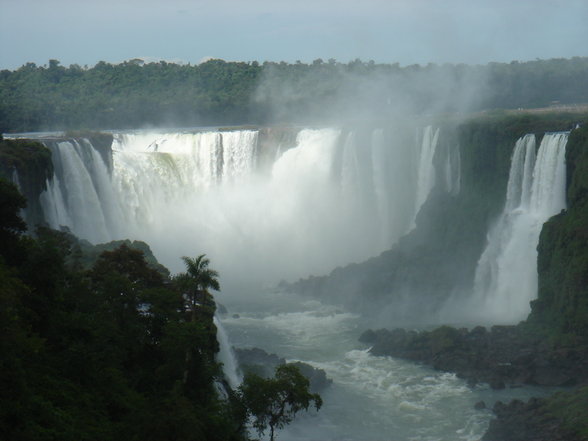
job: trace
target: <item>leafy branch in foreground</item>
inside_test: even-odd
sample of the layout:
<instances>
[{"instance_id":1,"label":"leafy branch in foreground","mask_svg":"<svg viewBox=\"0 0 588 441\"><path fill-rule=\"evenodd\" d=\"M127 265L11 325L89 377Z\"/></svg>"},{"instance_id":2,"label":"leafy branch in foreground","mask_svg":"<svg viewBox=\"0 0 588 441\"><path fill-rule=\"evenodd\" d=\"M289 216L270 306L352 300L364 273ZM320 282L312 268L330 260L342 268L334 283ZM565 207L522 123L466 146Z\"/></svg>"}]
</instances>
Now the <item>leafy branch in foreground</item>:
<instances>
[{"instance_id":1,"label":"leafy branch in foreground","mask_svg":"<svg viewBox=\"0 0 588 441\"><path fill-rule=\"evenodd\" d=\"M262 436L269 425L270 432L270 440L275 441L275 429L281 429L286 425L292 422L296 414L302 410L308 411L309 406L313 403L317 411L322 407L322 399L319 394L314 394L309 391L310 381L301 374L299 368L291 363L276 367L275 377L267 379L254 374L247 374L238 392L248 413L253 419L252 425Z\"/></svg>"}]
</instances>

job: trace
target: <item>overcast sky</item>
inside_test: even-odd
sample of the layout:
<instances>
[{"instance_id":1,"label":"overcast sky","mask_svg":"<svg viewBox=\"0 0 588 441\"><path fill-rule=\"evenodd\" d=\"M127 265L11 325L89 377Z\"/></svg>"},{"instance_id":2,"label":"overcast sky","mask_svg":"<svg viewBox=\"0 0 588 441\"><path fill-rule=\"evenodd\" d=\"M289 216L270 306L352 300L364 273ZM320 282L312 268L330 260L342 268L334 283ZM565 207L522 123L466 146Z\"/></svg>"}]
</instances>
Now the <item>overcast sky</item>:
<instances>
[{"instance_id":1,"label":"overcast sky","mask_svg":"<svg viewBox=\"0 0 588 441\"><path fill-rule=\"evenodd\" d=\"M311 61L318 58L347 62L356 58L403 65L449 62L475 64L497 61L503 62L578 56L588 56L588 0L194 0L0 0L0 69L15 69L29 61L42 65L55 58L65 65L75 64L92 66L101 60L114 63L134 58L196 63L209 57L235 61Z\"/></svg>"}]
</instances>

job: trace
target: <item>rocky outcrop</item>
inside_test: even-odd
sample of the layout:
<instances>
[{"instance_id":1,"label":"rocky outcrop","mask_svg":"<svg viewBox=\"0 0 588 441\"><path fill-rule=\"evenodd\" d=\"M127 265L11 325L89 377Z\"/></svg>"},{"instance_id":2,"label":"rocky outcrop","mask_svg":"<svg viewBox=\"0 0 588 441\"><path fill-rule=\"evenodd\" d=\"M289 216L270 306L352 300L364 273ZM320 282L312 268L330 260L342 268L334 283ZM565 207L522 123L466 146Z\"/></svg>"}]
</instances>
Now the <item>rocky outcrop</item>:
<instances>
[{"instance_id":1,"label":"rocky outcrop","mask_svg":"<svg viewBox=\"0 0 588 441\"><path fill-rule=\"evenodd\" d=\"M273 377L276 366L286 364L286 360L274 354L270 354L263 350L258 348L251 348L249 349L235 349L235 353L241 369L246 373L252 373L266 378ZM313 393L320 392L331 384L332 380L327 378L326 373L321 369L315 368L306 363L300 362L292 362L310 382L310 388Z\"/></svg>"},{"instance_id":2,"label":"rocky outcrop","mask_svg":"<svg viewBox=\"0 0 588 441\"><path fill-rule=\"evenodd\" d=\"M59 167L52 156L51 150L46 147L54 143L66 141L75 141L83 144L86 139L95 147L110 170L112 169L112 150L113 134L98 132L80 132L69 132L62 136L55 136L31 139L0 139L0 176L15 183L27 201L27 207L23 215L30 231L34 231L38 225L43 225L46 221L40 201L40 196L47 187L47 180L53 177L55 168Z\"/></svg>"},{"instance_id":3,"label":"rocky outcrop","mask_svg":"<svg viewBox=\"0 0 588 441\"><path fill-rule=\"evenodd\" d=\"M588 382L588 126L572 131L566 149L568 209L548 221L543 227L538 248L538 262L539 284L538 299L532 302L532 311L527 321L517 326L495 326L489 330L479 327L471 330L442 327L430 332L416 332L399 329L393 330L366 331L361 340L372 345L372 354L389 355L425 363L437 369L454 372L471 383L485 382L496 388L525 384L552 386L565 386ZM483 441L588 441L588 387L583 386L571 392L557 394L545 399L532 399L526 403L516 400L508 404L498 402L493 409L497 417L491 423Z\"/></svg>"},{"instance_id":4,"label":"rocky outcrop","mask_svg":"<svg viewBox=\"0 0 588 441\"><path fill-rule=\"evenodd\" d=\"M25 139L0 139L0 176L14 183L27 200L27 208L24 214L26 223L30 227L42 222L43 218L42 210L39 201L39 196L46 188L47 179L53 175L53 167L50 151L39 142Z\"/></svg>"},{"instance_id":5,"label":"rocky outcrop","mask_svg":"<svg viewBox=\"0 0 588 441\"><path fill-rule=\"evenodd\" d=\"M584 441L588 440L588 392L588 386L571 392L560 392L550 397L541 399L533 398L525 403L519 400L515 400L506 405L500 401L496 403L493 409L497 419L492 420L488 430L481 441Z\"/></svg>"},{"instance_id":6,"label":"rocky outcrop","mask_svg":"<svg viewBox=\"0 0 588 441\"><path fill-rule=\"evenodd\" d=\"M472 384L483 382L496 389L525 384L547 386L569 386L588 381L588 345L553 345L543 339L528 332L524 327L510 326L494 326L489 331L481 326L470 330L444 326L431 331L419 332L402 329L367 331L359 338L363 342L372 345L371 353L375 355L387 355L424 363L436 369L455 373Z\"/></svg>"},{"instance_id":7,"label":"rocky outcrop","mask_svg":"<svg viewBox=\"0 0 588 441\"><path fill-rule=\"evenodd\" d=\"M301 128L289 126L276 126L272 127L265 127L259 128L256 161L257 159L257 169L264 173L270 173L272 165L278 156L285 151L296 146L297 142L297 136Z\"/></svg>"},{"instance_id":8,"label":"rocky outcrop","mask_svg":"<svg viewBox=\"0 0 588 441\"><path fill-rule=\"evenodd\" d=\"M547 329L554 339L569 339L579 335L588 338L588 124L570 133L566 150L567 184L567 210L552 218L543 226L538 247L538 266L539 280L538 299L531 303L532 309L528 321L537 327Z\"/></svg>"}]
</instances>

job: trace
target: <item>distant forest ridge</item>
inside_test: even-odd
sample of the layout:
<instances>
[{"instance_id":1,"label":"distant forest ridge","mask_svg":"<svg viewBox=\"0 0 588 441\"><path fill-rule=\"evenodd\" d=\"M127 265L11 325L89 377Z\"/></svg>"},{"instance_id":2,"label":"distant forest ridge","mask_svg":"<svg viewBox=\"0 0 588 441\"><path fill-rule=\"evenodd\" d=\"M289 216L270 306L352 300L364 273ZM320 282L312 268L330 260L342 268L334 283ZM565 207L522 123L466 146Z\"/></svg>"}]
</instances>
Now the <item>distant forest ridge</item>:
<instances>
[{"instance_id":1,"label":"distant forest ridge","mask_svg":"<svg viewBox=\"0 0 588 441\"><path fill-rule=\"evenodd\" d=\"M183 65L164 62L150 63L135 59L118 64L100 62L90 68L77 65L63 66L55 59L44 66L28 63L16 70L0 70L0 132L13 132L74 129L120 129L154 127L292 123L317 125L435 114L451 114L493 109L522 109L546 107L564 107L579 103L588 103L588 57L478 65L429 64L402 67L398 64L380 64L358 60L344 64L331 59L325 62L319 58L310 64L277 62L229 62L213 59L197 65Z\"/></svg>"}]
</instances>

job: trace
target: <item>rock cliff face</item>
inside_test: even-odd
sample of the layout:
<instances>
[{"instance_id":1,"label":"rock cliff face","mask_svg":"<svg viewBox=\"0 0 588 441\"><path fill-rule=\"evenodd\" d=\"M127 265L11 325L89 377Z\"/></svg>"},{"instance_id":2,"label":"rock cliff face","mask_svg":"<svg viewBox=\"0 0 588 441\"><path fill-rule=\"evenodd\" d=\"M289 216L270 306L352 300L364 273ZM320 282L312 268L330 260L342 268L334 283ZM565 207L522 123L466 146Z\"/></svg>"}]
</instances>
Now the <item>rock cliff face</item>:
<instances>
[{"instance_id":1,"label":"rock cliff face","mask_svg":"<svg viewBox=\"0 0 588 441\"><path fill-rule=\"evenodd\" d=\"M453 372L473 385L480 382L488 383L494 389L517 386L524 384L546 386L570 386L583 383L588 381L588 349L587 345L569 344L559 344L555 346L541 335L533 333L521 326L494 326L489 330L479 326L471 331L444 326L428 332L407 331L403 329L368 331L361 336L361 341L372 345L371 353L375 355L388 355L425 363L439 370Z\"/></svg>"},{"instance_id":2,"label":"rock cliff face","mask_svg":"<svg viewBox=\"0 0 588 441\"><path fill-rule=\"evenodd\" d=\"M47 188L47 180L53 176L54 170L54 165L51 152L43 143L48 143L75 140L80 141L86 137L98 150L108 167L112 167L112 152L111 148L113 139L111 134L92 132L88 133L82 132L72 132L60 137L30 139L0 139L0 176L15 183L27 200L27 208L24 212L24 216L29 229L33 230L36 226L45 222L39 198L41 194Z\"/></svg>"},{"instance_id":3,"label":"rock cliff face","mask_svg":"<svg viewBox=\"0 0 588 441\"><path fill-rule=\"evenodd\" d=\"M426 363L438 369L455 372L472 383L484 381L496 389L519 383L552 386L566 386L588 384L588 125L571 132L566 151L568 209L550 219L543 227L538 248L538 270L539 280L538 299L532 302L532 311L528 319L517 326L494 327L489 331L480 327L471 330L442 327L430 332L408 332L402 329L369 331L362 336L362 341L373 345L372 352L379 355L390 355ZM494 408L496 416L483 440L488 441L545 441L562 440L571 441L588 439L588 387L584 386L568 393L561 393L546 399L533 399L526 403L515 401L509 404L498 403Z\"/></svg>"},{"instance_id":4,"label":"rock cliff face","mask_svg":"<svg viewBox=\"0 0 588 441\"><path fill-rule=\"evenodd\" d=\"M27 200L26 221L29 226L42 221L43 217L39 201L39 196L46 187L46 181L53 173L53 166L50 151L38 142L24 139L12 140L0 138L0 176L16 184L20 191Z\"/></svg>"},{"instance_id":5,"label":"rock cliff face","mask_svg":"<svg viewBox=\"0 0 588 441\"><path fill-rule=\"evenodd\" d=\"M550 400L533 398L526 403L519 400L514 400L508 404L497 402L492 409L497 416L496 420L491 421L490 426L481 441L582 441L586 439L574 429L566 427L566 419L549 412Z\"/></svg>"},{"instance_id":6,"label":"rock cliff face","mask_svg":"<svg viewBox=\"0 0 588 441\"><path fill-rule=\"evenodd\" d=\"M548 328L556 338L588 338L588 125L573 131L568 142L566 158L568 173L567 193L568 210L553 218L543 226L538 249L539 253L538 263L539 285L538 299L533 303L529 323Z\"/></svg>"},{"instance_id":7,"label":"rock cliff face","mask_svg":"<svg viewBox=\"0 0 588 441\"><path fill-rule=\"evenodd\" d=\"M464 298L472 292L477 262L486 244L489 227L497 218L504 205L512 151L517 139L528 133L534 133L539 143L545 132L567 130L574 126L578 116L527 117L479 118L457 125L443 125L439 142L446 145L454 144L459 146L461 169L460 191L455 194L435 190L422 207L416 219L416 227L389 250L367 261L336 269L326 276L310 277L285 287L291 290L320 298L326 301L345 304L349 308L382 316L382 324L386 321L404 324L413 324L433 315L449 298L463 292Z\"/></svg>"}]
</instances>

